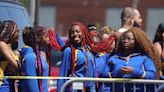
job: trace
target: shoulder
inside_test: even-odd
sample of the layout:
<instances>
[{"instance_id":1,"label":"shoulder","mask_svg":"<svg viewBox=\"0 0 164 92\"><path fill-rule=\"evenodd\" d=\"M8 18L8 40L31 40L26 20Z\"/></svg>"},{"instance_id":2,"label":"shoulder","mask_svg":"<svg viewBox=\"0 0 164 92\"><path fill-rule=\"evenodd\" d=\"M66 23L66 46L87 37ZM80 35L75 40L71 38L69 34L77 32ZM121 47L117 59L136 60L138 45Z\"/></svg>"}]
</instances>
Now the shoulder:
<instances>
[{"instance_id":1,"label":"shoulder","mask_svg":"<svg viewBox=\"0 0 164 92\"><path fill-rule=\"evenodd\" d=\"M0 49L2 49L8 45L3 41L0 41Z\"/></svg>"},{"instance_id":2,"label":"shoulder","mask_svg":"<svg viewBox=\"0 0 164 92\"><path fill-rule=\"evenodd\" d=\"M66 47L63 52L66 53L71 53L71 48L70 47Z\"/></svg>"},{"instance_id":3,"label":"shoulder","mask_svg":"<svg viewBox=\"0 0 164 92\"><path fill-rule=\"evenodd\" d=\"M161 46L160 42L155 42L154 45L155 48L161 48Z\"/></svg>"},{"instance_id":4,"label":"shoulder","mask_svg":"<svg viewBox=\"0 0 164 92\"><path fill-rule=\"evenodd\" d=\"M14 53L15 55L20 57L20 54L18 50L14 50Z\"/></svg>"},{"instance_id":5,"label":"shoulder","mask_svg":"<svg viewBox=\"0 0 164 92\"><path fill-rule=\"evenodd\" d=\"M117 61L116 59L119 59L119 57L116 53L115 55L111 55L111 56L107 58L107 62L114 61L116 60Z\"/></svg>"},{"instance_id":6,"label":"shoulder","mask_svg":"<svg viewBox=\"0 0 164 92\"><path fill-rule=\"evenodd\" d=\"M43 51L39 51L42 53L40 54L44 56L43 57L47 59L46 53Z\"/></svg>"},{"instance_id":7,"label":"shoulder","mask_svg":"<svg viewBox=\"0 0 164 92\"><path fill-rule=\"evenodd\" d=\"M143 60L152 60L152 59L149 55L145 54L143 54L139 55L143 58L145 59Z\"/></svg>"}]
</instances>

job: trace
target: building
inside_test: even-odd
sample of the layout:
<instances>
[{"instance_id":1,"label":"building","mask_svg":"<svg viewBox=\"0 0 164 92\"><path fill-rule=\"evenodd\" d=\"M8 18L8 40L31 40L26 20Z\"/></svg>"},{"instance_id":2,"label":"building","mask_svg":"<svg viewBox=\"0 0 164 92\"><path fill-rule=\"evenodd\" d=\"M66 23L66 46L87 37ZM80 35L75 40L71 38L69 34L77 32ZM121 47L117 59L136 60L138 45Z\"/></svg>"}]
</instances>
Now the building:
<instances>
[{"instance_id":1,"label":"building","mask_svg":"<svg viewBox=\"0 0 164 92\"><path fill-rule=\"evenodd\" d=\"M133 3L135 3L135 1L138 1L138 3L137 7L141 13L141 17L143 18L143 24L142 29L146 31L151 38L152 40L153 38L157 27L160 22L164 21L164 5L163 0L45 0L41 0L40 17L40 25L50 26L54 26L60 35L65 36L68 34L68 27L71 22L76 21L80 21L86 24L96 24L98 27L106 25L113 27L113 28L117 29L119 28L121 23L120 19L120 15L123 8L127 6L132 6Z\"/></svg>"}]
</instances>

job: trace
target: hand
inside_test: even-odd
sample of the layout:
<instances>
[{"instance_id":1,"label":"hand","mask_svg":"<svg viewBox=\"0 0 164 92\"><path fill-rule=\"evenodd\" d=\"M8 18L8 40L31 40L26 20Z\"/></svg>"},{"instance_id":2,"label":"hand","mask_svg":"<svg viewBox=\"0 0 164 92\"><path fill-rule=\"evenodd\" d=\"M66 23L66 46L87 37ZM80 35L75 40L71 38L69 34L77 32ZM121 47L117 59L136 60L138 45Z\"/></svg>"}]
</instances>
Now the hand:
<instances>
[{"instance_id":1,"label":"hand","mask_svg":"<svg viewBox=\"0 0 164 92\"><path fill-rule=\"evenodd\" d=\"M133 71L133 67L128 66L126 67L121 68L121 73L124 74L131 74Z\"/></svg>"}]
</instances>

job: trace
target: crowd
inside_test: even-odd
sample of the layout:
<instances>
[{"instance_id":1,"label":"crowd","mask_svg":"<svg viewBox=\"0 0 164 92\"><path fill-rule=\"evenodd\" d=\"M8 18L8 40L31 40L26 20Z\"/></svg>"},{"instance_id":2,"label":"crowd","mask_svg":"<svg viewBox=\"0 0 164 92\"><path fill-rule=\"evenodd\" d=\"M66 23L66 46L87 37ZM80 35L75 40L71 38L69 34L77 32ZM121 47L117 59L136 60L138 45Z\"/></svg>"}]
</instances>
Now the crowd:
<instances>
[{"instance_id":1,"label":"crowd","mask_svg":"<svg viewBox=\"0 0 164 92\"><path fill-rule=\"evenodd\" d=\"M16 23L10 20L2 21L0 23L0 92L48 92L48 79L27 79L17 80L4 78L3 76L49 76L49 72L51 71L51 61L52 63L50 51L54 49L62 52L62 60L60 68L59 77L76 77L103 78L117 78L140 79L153 79L151 80L159 79L164 80L164 62L164 51L163 49L164 45L163 41L164 37L164 23L159 24L159 26L156 32L153 43L149 38L147 34L141 29L142 21L140 13L137 9L131 7L127 7L122 10L121 16L121 29L115 30L108 26L104 26L98 31L95 25L89 25L87 26L80 22L74 22L70 25L69 29L69 35L67 41L64 43L56 32L54 28L48 28L39 26L37 27L25 27L22 34L24 45L21 49L17 49L18 45L19 30ZM116 83L114 89L111 86L113 85L110 83L106 83L103 85L99 82L85 82L78 85L83 87L85 92L110 92L112 89L116 92L123 92L123 86L127 87L126 88L126 92L133 92L134 89L132 84L129 83L124 85L120 83ZM136 83L135 88L136 92L144 92L144 85L140 83ZM64 79L59 79L57 85L57 91L60 92L62 85L68 80ZM76 83L74 83L66 88L66 92L69 92L73 90L73 92L82 92L80 90L73 89ZM154 88L155 88L153 84L146 84L147 89L146 92L154 92ZM159 92L164 91L162 85L158 91ZM46 49L46 51L42 49Z\"/></svg>"}]
</instances>

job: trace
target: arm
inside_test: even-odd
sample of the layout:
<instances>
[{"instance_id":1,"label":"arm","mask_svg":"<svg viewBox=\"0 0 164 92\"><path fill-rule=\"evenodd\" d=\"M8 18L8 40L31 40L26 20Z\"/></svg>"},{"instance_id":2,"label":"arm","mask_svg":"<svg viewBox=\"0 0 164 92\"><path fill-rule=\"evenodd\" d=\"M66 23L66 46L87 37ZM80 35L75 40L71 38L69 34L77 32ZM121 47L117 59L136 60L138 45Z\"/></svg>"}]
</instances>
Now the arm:
<instances>
[{"instance_id":1,"label":"arm","mask_svg":"<svg viewBox=\"0 0 164 92\"><path fill-rule=\"evenodd\" d=\"M58 42L61 47L62 47L66 44L64 42L58 34L56 32L56 37Z\"/></svg>"},{"instance_id":2,"label":"arm","mask_svg":"<svg viewBox=\"0 0 164 92\"><path fill-rule=\"evenodd\" d=\"M121 67L117 69L114 69L114 64L111 61L110 62L108 62L108 65L106 64L106 66L105 66L105 71L104 70L103 77L107 78L106 77L109 77L109 78L121 78L122 77L122 73L121 73ZM114 70L113 69L114 69Z\"/></svg>"},{"instance_id":3,"label":"arm","mask_svg":"<svg viewBox=\"0 0 164 92\"><path fill-rule=\"evenodd\" d=\"M10 50L8 46L5 42L1 41L0 42L0 51L1 53L11 65L17 68L18 68L18 65L16 61L12 55L11 52L12 54L12 50ZM14 53L13 52L13 54L14 54Z\"/></svg>"},{"instance_id":4,"label":"arm","mask_svg":"<svg viewBox=\"0 0 164 92\"><path fill-rule=\"evenodd\" d=\"M147 57L146 56L144 63L143 62L144 70L139 70L134 68L132 73L133 75L134 76L138 78L147 79L155 79L156 75L156 68L151 58Z\"/></svg>"},{"instance_id":5,"label":"arm","mask_svg":"<svg viewBox=\"0 0 164 92\"><path fill-rule=\"evenodd\" d=\"M164 42L162 43L161 52L161 60L164 61Z\"/></svg>"},{"instance_id":6,"label":"arm","mask_svg":"<svg viewBox=\"0 0 164 92\"><path fill-rule=\"evenodd\" d=\"M162 47L159 42L155 42L154 45L154 47L158 53L162 60L164 60L164 50L162 50ZM163 46L164 48L164 44L163 42Z\"/></svg>"}]
</instances>

